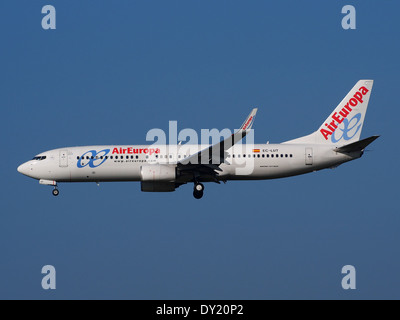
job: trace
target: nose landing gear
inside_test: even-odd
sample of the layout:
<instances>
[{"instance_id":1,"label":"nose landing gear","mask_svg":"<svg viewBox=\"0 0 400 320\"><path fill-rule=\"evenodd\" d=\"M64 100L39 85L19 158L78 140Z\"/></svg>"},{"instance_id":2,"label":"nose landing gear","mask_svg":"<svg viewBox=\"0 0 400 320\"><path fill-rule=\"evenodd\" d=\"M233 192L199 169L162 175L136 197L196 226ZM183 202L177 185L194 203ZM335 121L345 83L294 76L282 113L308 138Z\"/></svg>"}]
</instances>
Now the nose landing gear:
<instances>
[{"instance_id":1,"label":"nose landing gear","mask_svg":"<svg viewBox=\"0 0 400 320\"><path fill-rule=\"evenodd\" d=\"M57 187L55 187L52 192L53 196L58 196L59 194L59 189L58 191Z\"/></svg>"},{"instance_id":2,"label":"nose landing gear","mask_svg":"<svg viewBox=\"0 0 400 320\"><path fill-rule=\"evenodd\" d=\"M203 197L204 193L204 185L200 183L195 183L193 194L194 198L199 199L201 199Z\"/></svg>"},{"instance_id":3,"label":"nose landing gear","mask_svg":"<svg viewBox=\"0 0 400 320\"><path fill-rule=\"evenodd\" d=\"M43 185L53 186L54 188L52 192L53 196L58 196L60 192L59 191L57 188L57 182L53 180L50 180L40 179L39 182L42 186Z\"/></svg>"}]
</instances>

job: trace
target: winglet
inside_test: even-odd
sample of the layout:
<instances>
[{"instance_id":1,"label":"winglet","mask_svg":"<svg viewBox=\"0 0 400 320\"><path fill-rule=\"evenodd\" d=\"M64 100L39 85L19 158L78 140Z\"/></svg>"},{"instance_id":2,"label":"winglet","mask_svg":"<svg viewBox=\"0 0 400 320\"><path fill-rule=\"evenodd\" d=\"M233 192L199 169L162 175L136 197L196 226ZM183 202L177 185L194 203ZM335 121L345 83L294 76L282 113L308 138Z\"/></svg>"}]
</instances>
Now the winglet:
<instances>
[{"instance_id":1,"label":"winglet","mask_svg":"<svg viewBox=\"0 0 400 320\"><path fill-rule=\"evenodd\" d=\"M250 130L254 122L256 114L258 110L258 108L254 108L249 115L245 121L240 128L240 130Z\"/></svg>"},{"instance_id":2,"label":"winglet","mask_svg":"<svg viewBox=\"0 0 400 320\"><path fill-rule=\"evenodd\" d=\"M258 109L254 108L244 122L240 129L229 137L218 143L208 147L188 157L183 160L178 162L179 164L184 165L189 163L194 164L213 164L218 166L225 161L227 155L226 151L234 145L241 140L249 133L252 126L254 122L256 114Z\"/></svg>"}]
</instances>

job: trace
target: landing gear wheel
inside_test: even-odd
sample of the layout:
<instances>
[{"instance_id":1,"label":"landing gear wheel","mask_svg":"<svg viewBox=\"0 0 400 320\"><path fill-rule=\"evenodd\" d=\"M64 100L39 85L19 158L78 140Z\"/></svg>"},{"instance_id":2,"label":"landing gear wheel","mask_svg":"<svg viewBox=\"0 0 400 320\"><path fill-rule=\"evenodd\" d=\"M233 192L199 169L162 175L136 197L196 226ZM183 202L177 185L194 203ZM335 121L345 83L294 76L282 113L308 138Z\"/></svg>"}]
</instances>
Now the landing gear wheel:
<instances>
[{"instance_id":1,"label":"landing gear wheel","mask_svg":"<svg viewBox=\"0 0 400 320\"><path fill-rule=\"evenodd\" d=\"M58 189L54 189L52 192L53 196L58 196L59 194L59 190Z\"/></svg>"},{"instance_id":2,"label":"landing gear wheel","mask_svg":"<svg viewBox=\"0 0 400 320\"><path fill-rule=\"evenodd\" d=\"M197 199L201 199L203 197L204 193L204 185L200 183L196 183L194 189L193 196Z\"/></svg>"},{"instance_id":3,"label":"landing gear wheel","mask_svg":"<svg viewBox=\"0 0 400 320\"><path fill-rule=\"evenodd\" d=\"M195 184L195 190L199 192L203 192L204 190L204 185L200 183L196 183L198 184Z\"/></svg>"},{"instance_id":4,"label":"landing gear wheel","mask_svg":"<svg viewBox=\"0 0 400 320\"><path fill-rule=\"evenodd\" d=\"M200 191L200 192L195 190L193 193L194 198L199 199L201 199L202 198L204 193L202 192L204 191Z\"/></svg>"}]
</instances>

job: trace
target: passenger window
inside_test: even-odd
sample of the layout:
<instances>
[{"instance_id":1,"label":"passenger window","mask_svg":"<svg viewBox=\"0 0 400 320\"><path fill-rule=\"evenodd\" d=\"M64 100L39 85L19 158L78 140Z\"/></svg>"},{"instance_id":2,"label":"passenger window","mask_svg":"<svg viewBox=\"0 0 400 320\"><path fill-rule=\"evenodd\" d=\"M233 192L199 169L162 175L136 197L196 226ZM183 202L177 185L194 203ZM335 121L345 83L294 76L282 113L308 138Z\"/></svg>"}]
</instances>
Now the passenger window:
<instances>
[{"instance_id":1,"label":"passenger window","mask_svg":"<svg viewBox=\"0 0 400 320\"><path fill-rule=\"evenodd\" d=\"M136 155L136 159L140 158L138 157L140 156Z\"/></svg>"},{"instance_id":2,"label":"passenger window","mask_svg":"<svg viewBox=\"0 0 400 320\"><path fill-rule=\"evenodd\" d=\"M244 154L243 157L246 157L246 154Z\"/></svg>"},{"instance_id":3,"label":"passenger window","mask_svg":"<svg viewBox=\"0 0 400 320\"><path fill-rule=\"evenodd\" d=\"M265 158L265 154L262 154L262 158Z\"/></svg>"},{"instance_id":4,"label":"passenger window","mask_svg":"<svg viewBox=\"0 0 400 320\"><path fill-rule=\"evenodd\" d=\"M113 156L110 156L110 159L113 159Z\"/></svg>"}]
</instances>

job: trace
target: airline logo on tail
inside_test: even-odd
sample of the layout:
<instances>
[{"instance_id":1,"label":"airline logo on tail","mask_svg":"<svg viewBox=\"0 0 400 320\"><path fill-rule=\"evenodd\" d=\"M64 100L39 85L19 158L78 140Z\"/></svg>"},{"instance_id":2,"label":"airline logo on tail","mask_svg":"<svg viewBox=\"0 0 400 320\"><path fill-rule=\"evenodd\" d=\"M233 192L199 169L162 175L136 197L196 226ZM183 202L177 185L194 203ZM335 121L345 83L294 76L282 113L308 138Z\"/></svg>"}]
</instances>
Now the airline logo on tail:
<instances>
[{"instance_id":1,"label":"airline logo on tail","mask_svg":"<svg viewBox=\"0 0 400 320\"><path fill-rule=\"evenodd\" d=\"M331 136L332 143L336 143L342 139L346 140L350 140L358 131L361 127L361 123L358 127L357 126L361 120L361 113L356 114L352 119L348 120L347 118L352 110L359 104L364 103L363 98L369 91L366 87L362 86L353 96L339 112L340 113L335 112L331 117L331 123L325 123L326 129L321 129L320 131L326 141ZM339 139L336 140L335 133L338 128L338 126L344 122L344 129L340 129L343 133ZM357 127L355 133L351 136L348 135L348 132L355 128Z\"/></svg>"}]
</instances>

